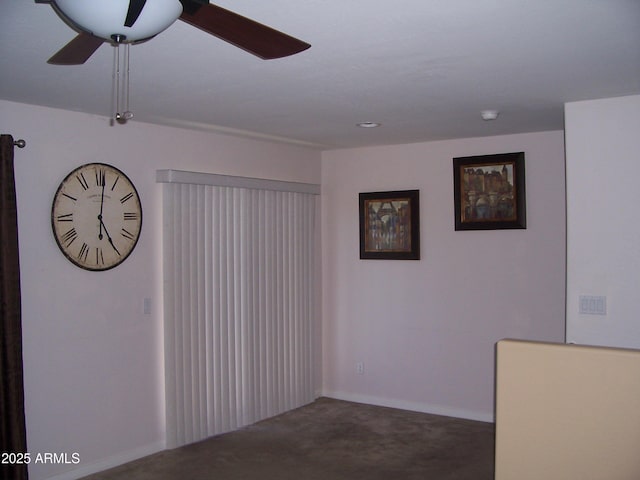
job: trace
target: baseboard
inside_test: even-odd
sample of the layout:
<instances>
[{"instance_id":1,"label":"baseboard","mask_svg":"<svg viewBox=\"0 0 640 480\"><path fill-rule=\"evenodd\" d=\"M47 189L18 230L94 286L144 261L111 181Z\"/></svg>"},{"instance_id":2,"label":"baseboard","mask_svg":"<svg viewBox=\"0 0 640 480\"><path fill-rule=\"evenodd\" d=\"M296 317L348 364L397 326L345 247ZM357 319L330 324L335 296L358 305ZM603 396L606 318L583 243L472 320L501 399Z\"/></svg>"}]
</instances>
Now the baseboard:
<instances>
[{"instance_id":1,"label":"baseboard","mask_svg":"<svg viewBox=\"0 0 640 480\"><path fill-rule=\"evenodd\" d=\"M321 396L342 400L400 409L419 412L473 420L494 423L494 412L489 413L474 411L439 405L417 402L412 402L390 398L335 391L324 391Z\"/></svg>"},{"instance_id":2,"label":"baseboard","mask_svg":"<svg viewBox=\"0 0 640 480\"><path fill-rule=\"evenodd\" d=\"M105 470L109 469L140 458L156 453L165 449L165 442L159 442L151 444L107 458L103 460L86 465L79 464L79 467L67 472L46 478L46 480L73 480Z\"/></svg>"}]
</instances>

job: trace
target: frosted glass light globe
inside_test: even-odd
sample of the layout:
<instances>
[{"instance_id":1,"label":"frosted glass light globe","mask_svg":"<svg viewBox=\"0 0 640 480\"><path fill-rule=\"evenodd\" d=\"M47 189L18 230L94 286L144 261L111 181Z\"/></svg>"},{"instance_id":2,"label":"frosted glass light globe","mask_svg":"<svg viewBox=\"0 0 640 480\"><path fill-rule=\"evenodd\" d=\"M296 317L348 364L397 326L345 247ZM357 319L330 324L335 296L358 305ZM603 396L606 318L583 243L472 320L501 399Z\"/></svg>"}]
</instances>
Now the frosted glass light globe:
<instances>
[{"instance_id":1,"label":"frosted glass light globe","mask_svg":"<svg viewBox=\"0 0 640 480\"><path fill-rule=\"evenodd\" d=\"M60 13L82 30L109 41L113 40L114 36L125 36L124 42L129 43L150 38L156 35L167 28L178 19L182 12L182 5L179 0L147 0L139 16L131 28L124 25L129 7L129 0L54 0L54 4Z\"/></svg>"}]
</instances>

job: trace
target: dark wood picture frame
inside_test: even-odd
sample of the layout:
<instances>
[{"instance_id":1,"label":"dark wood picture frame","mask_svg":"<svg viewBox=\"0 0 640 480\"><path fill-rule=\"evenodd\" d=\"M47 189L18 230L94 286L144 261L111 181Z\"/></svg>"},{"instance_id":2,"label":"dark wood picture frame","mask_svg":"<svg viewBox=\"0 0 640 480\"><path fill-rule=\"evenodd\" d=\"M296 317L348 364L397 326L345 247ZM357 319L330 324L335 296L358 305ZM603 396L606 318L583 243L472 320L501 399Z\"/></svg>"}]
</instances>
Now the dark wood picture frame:
<instances>
[{"instance_id":1,"label":"dark wood picture frame","mask_svg":"<svg viewBox=\"0 0 640 480\"><path fill-rule=\"evenodd\" d=\"M359 194L360 253L360 259L366 259L420 260L419 203L419 190L405 190L403 191L371 192Z\"/></svg>"},{"instance_id":2,"label":"dark wood picture frame","mask_svg":"<svg viewBox=\"0 0 640 480\"><path fill-rule=\"evenodd\" d=\"M455 230L526 229L525 165L525 152L516 152L490 155L453 158L455 219Z\"/></svg>"}]
</instances>

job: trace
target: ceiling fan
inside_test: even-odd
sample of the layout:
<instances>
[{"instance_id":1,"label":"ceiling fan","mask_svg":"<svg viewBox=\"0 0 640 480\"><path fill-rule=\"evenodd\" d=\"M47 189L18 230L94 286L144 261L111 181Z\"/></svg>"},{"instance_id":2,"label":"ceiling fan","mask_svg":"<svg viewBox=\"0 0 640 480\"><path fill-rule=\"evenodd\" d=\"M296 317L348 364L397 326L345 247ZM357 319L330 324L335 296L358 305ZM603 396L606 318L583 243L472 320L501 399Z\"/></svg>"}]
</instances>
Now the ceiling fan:
<instances>
[{"instance_id":1,"label":"ceiling fan","mask_svg":"<svg viewBox=\"0 0 640 480\"><path fill-rule=\"evenodd\" d=\"M85 63L98 48L105 42L113 44L131 44L148 40L167 28L178 19L198 28L263 59L275 59L295 54L310 48L309 44L228 10L212 4L207 0L36 0L37 3L49 3L79 34L49 59L48 63L58 65L76 65Z\"/></svg>"}]
</instances>

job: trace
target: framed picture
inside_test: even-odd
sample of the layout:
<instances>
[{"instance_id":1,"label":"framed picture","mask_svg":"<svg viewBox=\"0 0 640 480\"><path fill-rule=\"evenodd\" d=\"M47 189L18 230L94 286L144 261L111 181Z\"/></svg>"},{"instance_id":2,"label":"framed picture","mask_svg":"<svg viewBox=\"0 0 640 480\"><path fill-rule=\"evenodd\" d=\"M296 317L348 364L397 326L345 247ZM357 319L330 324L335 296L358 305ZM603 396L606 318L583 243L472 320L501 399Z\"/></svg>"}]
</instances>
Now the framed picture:
<instances>
[{"instance_id":1,"label":"framed picture","mask_svg":"<svg viewBox=\"0 0 640 480\"><path fill-rule=\"evenodd\" d=\"M359 193L360 254L360 259L420 260L419 209L419 190L406 190L402 191Z\"/></svg>"},{"instance_id":2,"label":"framed picture","mask_svg":"<svg viewBox=\"0 0 640 480\"><path fill-rule=\"evenodd\" d=\"M455 230L526 229L526 222L524 152L453 158L454 180Z\"/></svg>"}]
</instances>

